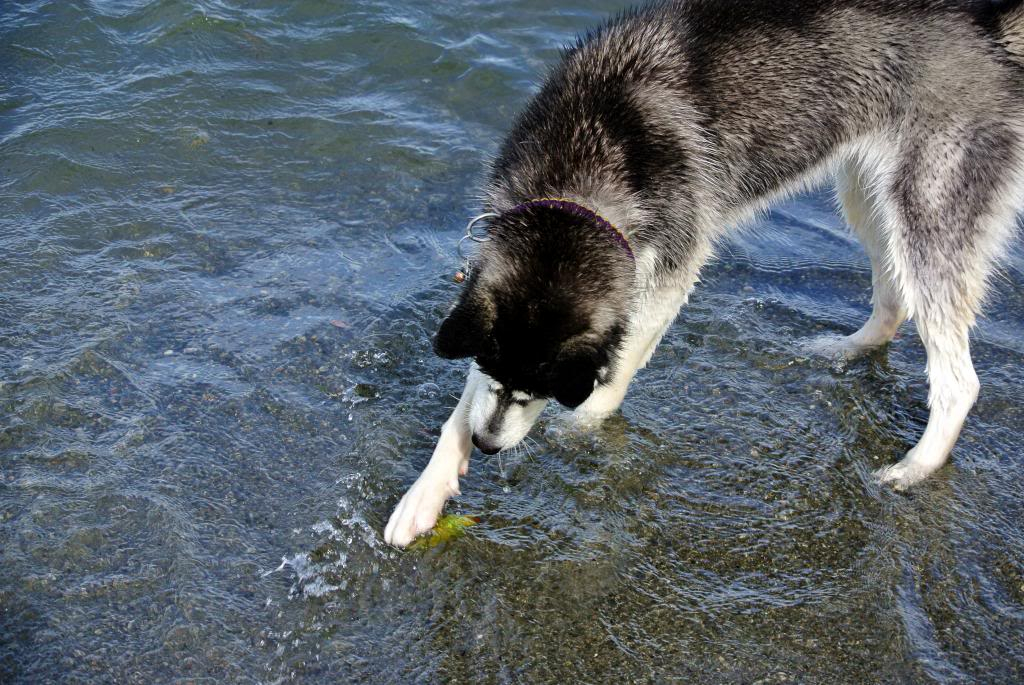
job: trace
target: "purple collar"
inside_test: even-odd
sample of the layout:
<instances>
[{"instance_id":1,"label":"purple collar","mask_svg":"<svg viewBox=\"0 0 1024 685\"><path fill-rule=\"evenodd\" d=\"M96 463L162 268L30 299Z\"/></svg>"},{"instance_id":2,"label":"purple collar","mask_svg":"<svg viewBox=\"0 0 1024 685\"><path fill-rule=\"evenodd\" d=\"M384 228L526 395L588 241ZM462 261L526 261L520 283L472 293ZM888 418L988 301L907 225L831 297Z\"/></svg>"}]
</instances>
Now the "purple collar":
<instances>
[{"instance_id":1,"label":"purple collar","mask_svg":"<svg viewBox=\"0 0 1024 685\"><path fill-rule=\"evenodd\" d=\"M574 216L590 220L607 232L612 239L624 250L631 260L635 261L635 257L628 240L623 233L607 220L592 210L576 202L561 198L541 198L521 203L512 208L508 213L517 213L532 207L541 207L561 210Z\"/></svg>"}]
</instances>

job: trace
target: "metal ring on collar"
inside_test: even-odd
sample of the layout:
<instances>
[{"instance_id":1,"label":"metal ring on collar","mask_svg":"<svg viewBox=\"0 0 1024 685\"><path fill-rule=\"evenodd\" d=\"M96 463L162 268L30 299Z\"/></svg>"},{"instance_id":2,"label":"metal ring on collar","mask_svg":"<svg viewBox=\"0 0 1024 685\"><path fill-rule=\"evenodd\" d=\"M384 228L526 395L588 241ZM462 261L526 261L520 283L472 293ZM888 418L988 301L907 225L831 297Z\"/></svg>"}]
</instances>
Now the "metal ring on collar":
<instances>
[{"instance_id":1,"label":"metal ring on collar","mask_svg":"<svg viewBox=\"0 0 1024 685\"><path fill-rule=\"evenodd\" d=\"M490 218L495 218L499 216L497 213L489 212L478 215L468 222L466 229L466 234L463 239L468 238L476 242L485 242L490 240L486 233L476 234L473 231L474 226L482 220Z\"/></svg>"},{"instance_id":2,"label":"metal ring on collar","mask_svg":"<svg viewBox=\"0 0 1024 685\"><path fill-rule=\"evenodd\" d=\"M464 251L464 245L465 241L474 237L468 234L461 237L457 244L457 253L460 259L467 260L468 256Z\"/></svg>"}]
</instances>

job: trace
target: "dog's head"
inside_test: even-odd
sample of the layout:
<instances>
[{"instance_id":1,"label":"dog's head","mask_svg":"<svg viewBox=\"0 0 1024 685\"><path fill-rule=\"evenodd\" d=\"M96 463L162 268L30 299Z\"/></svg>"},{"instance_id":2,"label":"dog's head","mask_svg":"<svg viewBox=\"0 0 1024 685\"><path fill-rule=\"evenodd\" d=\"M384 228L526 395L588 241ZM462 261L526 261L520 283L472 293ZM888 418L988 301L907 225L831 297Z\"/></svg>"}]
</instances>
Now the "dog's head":
<instances>
[{"instance_id":1,"label":"dog's head","mask_svg":"<svg viewBox=\"0 0 1024 685\"><path fill-rule=\"evenodd\" d=\"M524 437L551 397L570 409L579 406L609 374L624 333L631 300L634 266L632 259L603 229L588 218L547 207L532 207L502 215L493 221L465 289L433 340L436 353L448 359L473 357L481 374L480 382L466 386L470 401L469 418L475 445L489 454L515 445Z\"/></svg>"}]
</instances>

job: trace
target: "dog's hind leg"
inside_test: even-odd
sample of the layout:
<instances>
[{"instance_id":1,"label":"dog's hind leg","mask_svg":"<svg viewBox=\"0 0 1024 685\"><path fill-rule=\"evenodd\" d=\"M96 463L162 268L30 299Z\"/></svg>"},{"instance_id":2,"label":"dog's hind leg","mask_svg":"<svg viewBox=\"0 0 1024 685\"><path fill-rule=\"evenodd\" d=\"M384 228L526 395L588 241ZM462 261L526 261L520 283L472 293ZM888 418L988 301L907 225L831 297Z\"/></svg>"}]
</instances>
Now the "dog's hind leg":
<instances>
[{"instance_id":1,"label":"dog's hind leg","mask_svg":"<svg viewBox=\"0 0 1024 685\"><path fill-rule=\"evenodd\" d=\"M835 358L853 358L873 348L889 342L907 317L907 311L895 280L886 244L886 227L884 214L877 198L869 187L868 176L857 161L849 160L842 166L838 173L837 192L846 220L861 242L870 260L872 272L872 313L864 325L856 332L847 336L826 336L812 340L807 347L813 353Z\"/></svg>"},{"instance_id":2,"label":"dog's hind leg","mask_svg":"<svg viewBox=\"0 0 1024 685\"><path fill-rule=\"evenodd\" d=\"M868 320L859 330L843 339L846 352L850 356L889 342L907 317L907 311L894 278L891 262L885 242L885 221L881 208L868 187L866 177L856 162L848 162L840 177L837 188L846 219L862 243L869 257L872 271L872 312Z\"/></svg>"},{"instance_id":3,"label":"dog's hind leg","mask_svg":"<svg viewBox=\"0 0 1024 685\"><path fill-rule=\"evenodd\" d=\"M925 478L944 464L955 444L968 413L976 400L979 390L979 382L970 357L968 338L969 323L961 313L947 314L935 311L928 304L916 311L918 315L917 326L927 354L927 372L929 384L929 416L925 431L918 443L896 464L881 469L875 473L880 482L890 482L897 489L903 489Z\"/></svg>"},{"instance_id":4,"label":"dog's hind leg","mask_svg":"<svg viewBox=\"0 0 1024 685\"><path fill-rule=\"evenodd\" d=\"M900 462L876 472L879 479L901 489L920 481L945 464L979 391L979 382L971 361L968 336L983 298L985 286L994 258L999 255L1014 224L1020 179L1012 177L1021 158L1018 138L1008 126L992 123L950 128L941 135L906 136L898 166L890 184L892 254L895 271L926 350L930 411L927 426L920 440Z\"/></svg>"}]
</instances>

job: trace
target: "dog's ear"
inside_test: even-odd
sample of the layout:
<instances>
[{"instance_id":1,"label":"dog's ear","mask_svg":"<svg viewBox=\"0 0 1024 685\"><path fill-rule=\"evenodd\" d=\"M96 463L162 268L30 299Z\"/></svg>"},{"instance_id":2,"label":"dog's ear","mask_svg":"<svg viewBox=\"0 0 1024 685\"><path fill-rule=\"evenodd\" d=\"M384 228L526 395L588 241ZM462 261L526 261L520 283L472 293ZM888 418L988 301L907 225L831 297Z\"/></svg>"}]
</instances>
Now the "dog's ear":
<instances>
[{"instance_id":1,"label":"dog's ear","mask_svg":"<svg viewBox=\"0 0 1024 685\"><path fill-rule=\"evenodd\" d=\"M596 387L600 363L600 359L596 349L590 345L574 346L561 352L556 361L550 379L550 384L555 399L561 404L569 408L575 408L584 402Z\"/></svg>"},{"instance_id":2,"label":"dog's ear","mask_svg":"<svg viewBox=\"0 0 1024 685\"><path fill-rule=\"evenodd\" d=\"M484 308L473 298L463 297L442 323L433 340L433 349L438 356L447 359L457 359L474 357L483 350L484 341L489 332L490 326L485 317Z\"/></svg>"}]
</instances>

